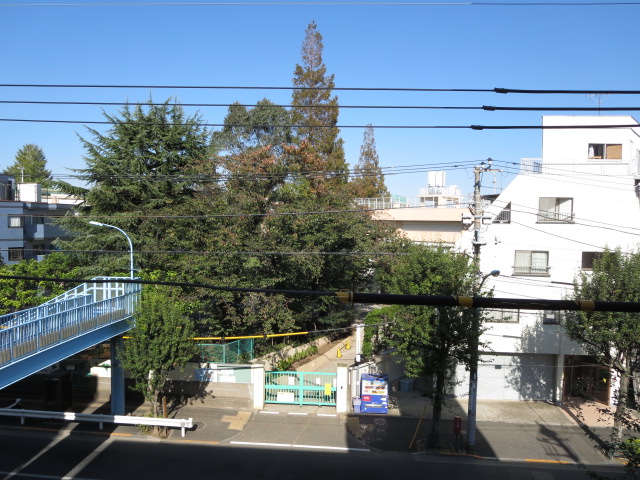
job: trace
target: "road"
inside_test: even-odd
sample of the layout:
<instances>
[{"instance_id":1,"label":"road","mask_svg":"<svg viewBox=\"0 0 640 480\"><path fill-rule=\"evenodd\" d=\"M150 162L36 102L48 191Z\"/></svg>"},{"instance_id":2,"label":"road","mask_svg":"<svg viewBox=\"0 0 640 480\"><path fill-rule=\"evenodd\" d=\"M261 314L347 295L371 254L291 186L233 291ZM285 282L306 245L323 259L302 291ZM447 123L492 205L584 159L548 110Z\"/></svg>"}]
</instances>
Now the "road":
<instances>
[{"instance_id":1,"label":"road","mask_svg":"<svg viewBox=\"0 0 640 480\"><path fill-rule=\"evenodd\" d=\"M250 446L246 443L211 443L148 439L76 431L61 432L19 428L0 428L0 479L58 479L99 480L131 478L157 480L184 478L244 480L331 479L351 478L362 479L409 477L414 478L479 479L568 480L589 478L584 466L515 462L499 462L460 456L391 454L353 449L340 451L325 449ZM608 470L618 476L623 472L619 467Z\"/></svg>"}]
</instances>

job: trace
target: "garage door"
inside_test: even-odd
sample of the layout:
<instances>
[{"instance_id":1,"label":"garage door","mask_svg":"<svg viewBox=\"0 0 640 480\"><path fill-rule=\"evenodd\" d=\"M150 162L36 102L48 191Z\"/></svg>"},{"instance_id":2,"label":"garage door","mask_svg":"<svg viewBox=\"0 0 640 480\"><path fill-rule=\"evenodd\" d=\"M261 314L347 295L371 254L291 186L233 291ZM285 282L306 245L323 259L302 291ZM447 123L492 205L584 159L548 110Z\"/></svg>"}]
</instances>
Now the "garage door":
<instances>
[{"instance_id":1,"label":"garage door","mask_svg":"<svg viewBox=\"0 0 640 480\"><path fill-rule=\"evenodd\" d=\"M555 356L538 354L504 355L483 356L478 369L478 399L513 400L537 400L552 401L554 396L555 378Z\"/></svg>"}]
</instances>

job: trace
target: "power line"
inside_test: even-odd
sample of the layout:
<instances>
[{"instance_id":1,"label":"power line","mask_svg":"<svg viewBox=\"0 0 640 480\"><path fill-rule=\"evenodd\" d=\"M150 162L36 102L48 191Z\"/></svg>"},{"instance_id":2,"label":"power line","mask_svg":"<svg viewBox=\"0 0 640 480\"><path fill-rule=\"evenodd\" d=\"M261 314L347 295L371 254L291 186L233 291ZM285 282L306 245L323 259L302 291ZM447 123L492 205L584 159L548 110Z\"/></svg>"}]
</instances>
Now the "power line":
<instances>
[{"instance_id":1,"label":"power line","mask_svg":"<svg viewBox=\"0 0 640 480\"><path fill-rule=\"evenodd\" d=\"M457 129L486 130L556 130L579 129L606 129L629 128L640 128L640 124L599 125L374 125L368 124L364 125L328 124L321 125L287 124L269 125L269 128L350 128L364 129L368 128L387 129ZM34 119L0 118L0 122L43 123L68 124L111 125L133 125L139 122L113 121L62 120L44 119ZM254 128L259 126L251 124L206 123L148 123L144 125L168 126L177 125L195 127L225 127Z\"/></svg>"},{"instance_id":2,"label":"power line","mask_svg":"<svg viewBox=\"0 0 640 480\"><path fill-rule=\"evenodd\" d=\"M200 108L211 107L231 107L236 106L247 107L276 108L343 109L408 109L441 110L472 110L495 111L570 111L585 112L618 111L640 111L640 107L518 107L486 106L448 106L410 105L323 105L319 104L309 105L277 104L211 103L180 103L176 104L185 107L196 107ZM0 100L0 104L70 106L163 106L165 103L147 102L123 102L93 101L48 101L26 100Z\"/></svg>"},{"instance_id":3,"label":"power line","mask_svg":"<svg viewBox=\"0 0 640 480\"><path fill-rule=\"evenodd\" d=\"M96 3L39 3L5 4L0 7L221 7L230 7L234 6L241 7L303 6L361 6L426 7L498 7L580 7L603 6L629 6L640 5L640 2L627 1L623 2L600 2L596 1L588 2L551 2L547 1L537 2L415 2L321 2L315 1L301 2L292 1L288 2L153 2L137 2L115 3L104 2Z\"/></svg>"},{"instance_id":4,"label":"power line","mask_svg":"<svg viewBox=\"0 0 640 480\"><path fill-rule=\"evenodd\" d=\"M547 89L519 89L496 87L492 89L482 88L428 88L406 87L315 87L289 86L244 86L186 85L141 85L91 84L0 84L0 88L71 88L75 89L84 88L109 88L118 89L122 88L135 89L173 89L254 90L314 90L347 91L372 91L423 92L442 92L493 93L506 94L510 93L525 94L569 94L592 95L640 95L640 90L589 90ZM640 1L635 4L640 5Z\"/></svg>"}]
</instances>

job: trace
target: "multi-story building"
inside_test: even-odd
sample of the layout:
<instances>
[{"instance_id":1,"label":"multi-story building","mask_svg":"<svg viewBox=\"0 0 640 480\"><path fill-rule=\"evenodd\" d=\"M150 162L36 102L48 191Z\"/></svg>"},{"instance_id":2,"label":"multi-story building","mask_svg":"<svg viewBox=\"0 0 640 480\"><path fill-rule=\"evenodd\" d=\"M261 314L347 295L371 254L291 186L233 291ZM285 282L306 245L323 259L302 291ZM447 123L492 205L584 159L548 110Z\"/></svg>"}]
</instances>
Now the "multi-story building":
<instances>
[{"instance_id":1,"label":"multi-story building","mask_svg":"<svg viewBox=\"0 0 640 480\"><path fill-rule=\"evenodd\" d=\"M594 257L606 247L626 250L635 248L640 241L640 124L631 116L544 116L543 120L542 159L521 159L520 173L486 209L493 222L483 227L485 243L480 249L480 268L482 272L501 271L499 277L488 277L484 287L494 288L494 297L562 299L571 293L576 274L591 268ZM567 338L554 311L509 311L491 310L482 340L489 346L482 354L478 374L478 399L528 399L560 402L569 396L585 396L609 403L613 394L608 369L595 365L592 358L586 356L581 347ZM471 253L474 232L472 226L459 243L460 250ZM459 367L458 376L463 381L456 389L456 395L468 392L464 369Z\"/></svg>"},{"instance_id":2,"label":"multi-story building","mask_svg":"<svg viewBox=\"0 0 640 480\"><path fill-rule=\"evenodd\" d=\"M35 259L52 251L52 242L57 238L66 236L64 230L53 223L54 217L64 215L77 204L76 200L60 195L50 194L43 196L41 186L37 184L16 184L14 177L7 175L0 175L0 255L4 264L12 264L24 259Z\"/></svg>"},{"instance_id":3,"label":"multi-story building","mask_svg":"<svg viewBox=\"0 0 640 480\"><path fill-rule=\"evenodd\" d=\"M389 197L356 199L356 203L363 208L375 210L372 218L392 224L406 238L417 243L454 245L461 239L464 229L460 221L462 213L468 213L468 204L464 204L460 189L456 186L446 186L444 171L434 171L428 173L428 186L421 189L418 195L414 197L407 197L396 195Z\"/></svg>"}]
</instances>

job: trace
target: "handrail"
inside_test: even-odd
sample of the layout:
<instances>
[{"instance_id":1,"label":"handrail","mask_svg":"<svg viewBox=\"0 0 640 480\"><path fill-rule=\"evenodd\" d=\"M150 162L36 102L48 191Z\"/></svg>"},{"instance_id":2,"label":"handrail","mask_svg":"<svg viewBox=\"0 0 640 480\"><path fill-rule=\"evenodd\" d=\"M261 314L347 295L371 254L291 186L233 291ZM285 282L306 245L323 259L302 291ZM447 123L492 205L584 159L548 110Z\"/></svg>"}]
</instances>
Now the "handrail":
<instances>
[{"instance_id":1,"label":"handrail","mask_svg":"<svg viewBox=\"0 0 640 480\"><path fill-rule=\"evenodd\" d=\"M92 414L86 414L70 412L57 412L33 410L24 410L4 408L0 408L0 416L21 417L21 424L25 424L25 418L51 419L60 420L64 420L72 422L89 422L98 423L101 431L104 423L135 425L146 425L166 427L180 428L183 438L185 435L185 429L193 427L193 418L183 419L159 418L134 416L114 415Z\"/></svg>"}]
</instances>

